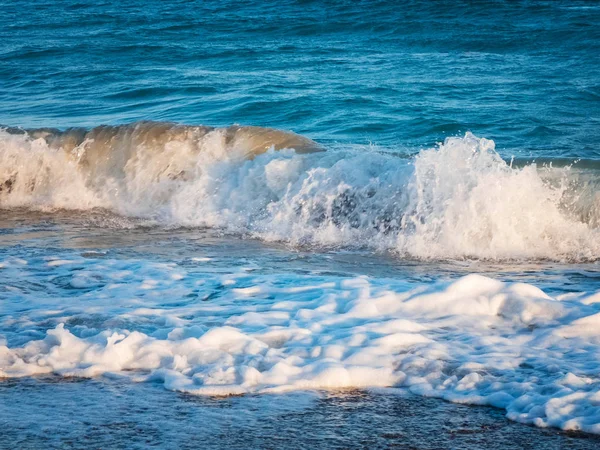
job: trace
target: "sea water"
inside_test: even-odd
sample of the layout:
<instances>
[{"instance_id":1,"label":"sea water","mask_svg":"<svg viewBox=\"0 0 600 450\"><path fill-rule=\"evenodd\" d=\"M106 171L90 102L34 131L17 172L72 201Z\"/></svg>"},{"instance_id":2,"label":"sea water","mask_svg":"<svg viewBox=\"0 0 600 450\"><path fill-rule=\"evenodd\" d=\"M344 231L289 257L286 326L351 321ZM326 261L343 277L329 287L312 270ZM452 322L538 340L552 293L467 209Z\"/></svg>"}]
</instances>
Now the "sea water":
<instances>
[{"instance_id":1,"label":"sea water","mask_svg":"<svg viewBox=\"0 0 600 450\"><path fill-rule=\"evenodd\" d=\"M596 438L535 430L515 423L600 434L600 79L600 8L595 2L400 2L264 2L254 5L231 2L3 2L0 41L0 415L6 447L172 445L291 446L453 446L530 445L595 447Z\"/></svg>"}]
</instances>

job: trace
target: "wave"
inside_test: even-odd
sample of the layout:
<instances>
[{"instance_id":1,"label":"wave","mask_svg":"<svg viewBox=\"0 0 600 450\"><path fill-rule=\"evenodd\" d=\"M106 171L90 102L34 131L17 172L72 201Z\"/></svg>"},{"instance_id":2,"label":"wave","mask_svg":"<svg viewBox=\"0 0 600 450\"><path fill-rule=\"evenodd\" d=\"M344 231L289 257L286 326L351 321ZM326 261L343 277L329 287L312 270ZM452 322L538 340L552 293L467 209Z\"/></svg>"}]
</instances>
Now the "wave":
<instances>
[{"instance_id":1,"label":"wave","mask_svg":"<svg viewBox=\"0 0 600 450\"><path fill-rule=\"evenodd\" d=\"M0 208L60 209L83 210L103 208L124 216L150 219L161 225L213 227L266 240L301 245L346 248L366 248L419 258L542 259L577 261L600 260L600 178L596 170L575 165L558 168L532 163L511 164L499 156L492 141L468 133L462 137L451 137L437 147L423 150L409 160L363 148L326 150L314 141L296 134L267 128L234 126L222 128L144 122L129 125L60 131L48 129L30 130L3 129L0 133Z\"/></svg>"}]
</instances>

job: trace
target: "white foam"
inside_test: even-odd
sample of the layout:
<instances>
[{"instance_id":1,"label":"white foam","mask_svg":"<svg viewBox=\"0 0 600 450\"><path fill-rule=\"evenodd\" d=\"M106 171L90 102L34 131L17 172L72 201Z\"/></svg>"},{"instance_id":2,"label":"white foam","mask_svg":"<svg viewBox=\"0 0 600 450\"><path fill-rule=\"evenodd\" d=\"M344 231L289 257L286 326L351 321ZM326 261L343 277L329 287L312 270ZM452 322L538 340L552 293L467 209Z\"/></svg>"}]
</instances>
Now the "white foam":
<instances>
[{"instance_id":1,"label":"white foam","mask_svg":"<svg viewBox=\"0 0 600 450\"><path fill-rule=\"evenodd\" d=\"M80 271L67 264L53 267L64 278L95 280L105 286L66 301L49 295L24 293L4 305L1 327L12 332L0 341L0 376L17 377L49 373L65 376L93 377L105 374L120 374L136 381L159 381L168 389L202 395L222 395L356 387L403 387L420 394L462 403L491 405L505 409L509 418L531 424L600 433L600 321L597 303L589 303L590 293L575 294L557 300L531 285L506 283L473 274L451 283L412 286L391 280L366 278L327 278L286 275L253 275L242 271L227 274L203 273L191 273L176 265L134 261L88 260ZM200 299L217 285L224 286L218 301L181 301L193 293ZM51 327L38 339L30 334L37 323ZM28 277L21 265L7 268L11 277ZM126 284L111 284L118 279L128 280ZM144 292L137 289L145 282Z\"/></svg>"},{"instance_id":2,"label":"white foam","mask_svg":"<svg viewBox=\"0 0 600 450\"><path fill-rule=\"evenodd\" d=\"M158 150L143 140L136 148L116 149L93 168L78 160L86 151L86 141L69 153L48 147L44 140L0 131L0 183L7 182L0 193L0 207L92 209L104 207L124 216L141 217L167 225L206 226L297 245L315 245L341 247L364 247L422 258L546 259L574 261L596 260L600 257L599 198L589 186L575 186L570 180L570 170L542 170L533 165L513 169L494 152L494 142L468 134L461 138L450 138L437 148L422 151L411 161L367 150L342 150L302 155L289 150L268 152L249 160L229 147L222 133L211 132L195 140L176 139L162 143Z\"/></svg>"}]
</instances>

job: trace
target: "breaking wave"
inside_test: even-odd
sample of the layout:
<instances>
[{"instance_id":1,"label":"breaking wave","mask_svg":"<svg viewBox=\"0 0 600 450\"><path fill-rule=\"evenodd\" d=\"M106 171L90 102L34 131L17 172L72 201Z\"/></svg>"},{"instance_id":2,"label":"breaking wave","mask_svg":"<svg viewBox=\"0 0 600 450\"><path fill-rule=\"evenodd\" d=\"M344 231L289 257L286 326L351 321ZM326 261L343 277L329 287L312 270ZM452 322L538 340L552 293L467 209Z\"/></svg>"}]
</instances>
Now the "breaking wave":
<instances>
[{"instance_id":1,"label":"breaking wave","mask_svg":"<svg viewBox=\"0 0 600 450\"><path fill-rule=\"evenodd\" d=\"M123 216L146 218L162 225L213 227L270 241L281 241L296 245L373 249L416 258L541 259L579 261L600 259L600 178L596 169L576 166L557 168L533 164L513 165L503 160L494 149L494 142L468 133L462 137L451 137L437 147L423 150L409 160L368 149L337 149L323 152L317 143L296 134L267 128L235 126L219 128L147 122L130 125L66 130L0 130L0 208L88 210L102 208Z\"/></svg>"}]
</instances>

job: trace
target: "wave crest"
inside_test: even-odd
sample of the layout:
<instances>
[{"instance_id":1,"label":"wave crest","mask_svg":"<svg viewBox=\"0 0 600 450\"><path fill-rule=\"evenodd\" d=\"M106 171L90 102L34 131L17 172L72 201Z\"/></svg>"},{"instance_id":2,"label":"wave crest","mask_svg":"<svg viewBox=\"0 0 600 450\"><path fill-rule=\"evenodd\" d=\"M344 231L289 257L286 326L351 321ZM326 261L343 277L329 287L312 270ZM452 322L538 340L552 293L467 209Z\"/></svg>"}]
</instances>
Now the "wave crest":
<instances>
[{"instance_id":1,"label":"wave crest","mask_svg":"<svg viewBox=\"0 0 600 450\"><path fill-rule=\"evenodd\" d=\"M285 148L308 152L322 149L313 141L291 133L253 127L231 127L224 129L178 126L171 124L138 124L119 127L101 127L88 132L40 130L20 134L5 130L0 132L0 207L59 208L84 210L101 207L122 215L150 219L169 226L206 226L292 244L376 249L419 258L447 258L597 260L600 256L598 177L594 171L535 166L512 167L496 153L493 142L468 133L463 137L451 137L438 147L421 151L411 160L367 150L346 150L301 154Z\"/></svg>"}]
</instances>

